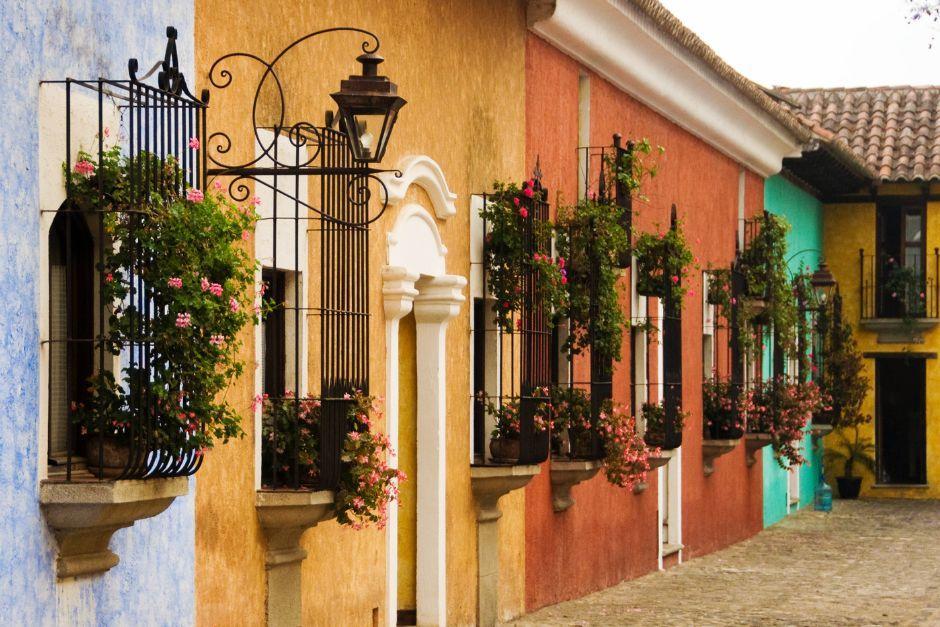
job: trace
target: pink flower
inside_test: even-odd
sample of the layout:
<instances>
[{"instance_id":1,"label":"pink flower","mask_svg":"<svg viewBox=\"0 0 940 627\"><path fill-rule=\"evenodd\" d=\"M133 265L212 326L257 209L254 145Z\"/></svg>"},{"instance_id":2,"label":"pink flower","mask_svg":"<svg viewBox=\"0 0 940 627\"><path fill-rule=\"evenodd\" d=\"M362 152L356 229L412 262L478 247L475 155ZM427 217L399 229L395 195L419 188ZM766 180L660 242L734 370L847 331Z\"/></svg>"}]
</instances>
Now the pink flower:
<instances>
[{"instance_id":1,"label":"pink flower","mask_svg":"<svg viewBox=\"0 0 940 627\"><path fill-rule=\"evenodd\" d=\"M112 273L108 272L105 277L105 281L108 283L112 283L114 281L114 277Z\"/></svg>"},{"instance_id":2,"label":"pink flower","mask_svg":"<svg viewBox=\"0 0 940 627\"><path fill-rule=\"evenodd\" d=\"M249 239L250 235L248 231L247 230L243 230L241 236L244 241L246 241Z\"/></svg>"},{"instance_id":3,"label":"pink flower","mask_svg":"<svg viewBox=\"0 0 940 627\"><path fill-rule=\"evenodd\" d=\"M529 214L528 213L527 208L523 207L519 209L519 215L524 218L527 218Z\"/></svg>"},{"instance_id":4,"label":"pink flower","mask_svg":"<svg viewBox=\"0 0 940 627\"><path fill-rule=\"evenodd\" d=\"M528 198L532 198L534 197L534 193L532 189L530 188L525 188L522 193Z\"/></svg>"},{"instance_id":5,"label":"pink flower","mask_svg":"<svg viewBox=\"0 0 940 627\"><path fill-rule=\"evenodd\" d=\"M175 326L179 328L188 328L191 324L191 314L187 313L179 313L176 319Z\"/></svg>"},{"instance_id":6,"label":"pink flower","mask_svg":"<svg viewBox=\"0 0 940 627\"><path fill-rule=\"evenodd\" d=\"M168 286L176 289L180 289L183 284L181 278L177 277L171 277L167 282Z\"/></svg>"},{"instance_id":7,"label":"pink flower","mask_svg":"<svg viewBox=\"0 0 940 627\"><path fill-rule=\"evenodd\" d=\"M563 285L567 284L568 280L566 276L562 276L561 280L561 284L563 284Z\"/></svg>"},{"instance_id":8,"label":"pink flower","mask_svg":"<svg viewBox=\"0 0 940 627\"><path fill-rule=\"evenodd\" d=\"M514 197L513 200L515 206L520 206L520 200L518 197Z\"/></svg>"},{"instance_id":9,"label":"pink flower","mask_svg":"<svg viewBox=\"0 0 940 627\"><path fill-rule=\"evenodd\" d=\"M565 266L566 262L564 257L559 257L557 262L560 269L561 268L565 268Z\"/></svg>"},{"instance_id":10,"label":"pink flower","mask_svg":"<svg viewBox=\"0 0 940 627\"><path fill-rule=\"evenodd\" d=\"M221 297L223 293L223 288L220 284L216 283L211 283L208 290L211 294L217 297Z\"/></svg>"},{"instance_id":11,"label":"pink flower","mask_svg":"<svg viewBox=\"0 0 940 627\"><path fill-rule=\"evenodd\" d=\"M85 177L89 177L93 174L95 170L95 166L90 162L86 160L81 160L76 163L74 167L74 171L79 174Z\"/></svg>"},{"instance_id":12,"label":"pink flower","mask_svg":"<svg viewBox=\"0 0 940 627\"><path fill-rule=\"evenodd\" d=\"M204 292L208 290L210 286L210 283L207 278L203 277L202 277L200 281L200 285L202 290Z\"/></svg>"},{"instance_id":13,"label":"pink flower","mask_svg":"<svg viewBox=\"0 0 940 627\"><path fill-rule=\"evenodd\" d=\"M221 347L225 343L225 339L224 335L218 334L213 334L210 338L210 344L217 347Z\"/></svg>"},{"instance_id":14,"label":"pink flower","mask_svg":"<svg viewBox=\"0 0 940 627\"><path fill-rule=\"evenodd\" d=\"M674 284L678 284L679 280L679 277L675 275L674 274L671 278L671 280L673 283Z\"/></svg>"},{"instance_id":15,"label":"pink flower","mask_svg":"<svg viewBox=\"0 0 940 627\"><path fill-rule=\"evenodd\" d=\"M345 400L349 400L351 399L351 395L348 393L344 393L343 398Z\"/></svg>"},{"instance_id":16,"label":"pink flower","mask_svg":"<svg viewBox=\"0 0 940 627\"><path fill-rule=\"evenodd\" d=\"M191 137L188 142L189 147L194 150L199 150L200 146L200 140L196 137Z\"/></svg>"},{"instance_id":17,"label":"pink flower","mask_svg":"<svg viewBox=\"0 0 940 627\"><path fill-rule=\"evenodd\" d=\"M352 431L348 433L348 439L349 439L355 442L355 441L359 441L361 437L361 436L360 432Z\"/></svg>"},{"instance_id":18,"label":"pink flower","mask_svg":"<svg viewBox=\"0 0 940 627\"><path fill-rule=\"evenodd\" d=\"M187 190L186 198L188 201L197 203L204 201L204 196L203 192L195 188L191 188Z\"/></svg>"},{"instance_id":19,"label":"pink flower","mask_svg":"<svg viewBox=\"0 0 940 627\"><path fill-rule=\"evenodd\" d=\"M217 180L213 182L213 189L217 191L219 191L222 189L222 185L221 181Z\"/></svg>"},{"instance_id":20,"label":"pink flower","mask_svg":"<svg viewBox=\"0 0 940 627\"><path fill-rule=\"evenodd\" d=\"M238 311L240 306L237 300L233 297L231 297L229 302L229 306L231 311L233 312L237 312Z\"/></svg>"},{"instance_id":21,"label":"pink flower","mask_svg":"<svg viewBox=\"0 0 940 627\"><path fill-rule=\"evenodd\" d=\"M250 201L250 204L256 206L261 204L261 200L259 196L253 196Z\"/></svg>"}]
</instances>

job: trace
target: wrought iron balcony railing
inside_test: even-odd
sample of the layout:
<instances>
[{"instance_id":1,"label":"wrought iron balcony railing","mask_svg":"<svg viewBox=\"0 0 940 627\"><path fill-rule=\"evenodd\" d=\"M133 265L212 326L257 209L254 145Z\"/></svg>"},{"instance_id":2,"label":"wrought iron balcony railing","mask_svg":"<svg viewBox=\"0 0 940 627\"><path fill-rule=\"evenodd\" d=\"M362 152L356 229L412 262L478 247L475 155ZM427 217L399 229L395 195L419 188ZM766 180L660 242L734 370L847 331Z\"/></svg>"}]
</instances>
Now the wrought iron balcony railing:
<instances>
[{"instance_id":1,"label":"wrought iron balcony railing","mask_svg":"<svg viewBox=\"0 0 940 627\"><path fill-rule=\"evenodd\" d=\"M860 307L861 320L874 319L935 319L940 317L940 291L937 286L940 275L940 249L935 248L932 255L928 255L926 259L909 255L902 261L890 255L866 254L864 249L859 249Z\"/></svg>"}]
</instances>

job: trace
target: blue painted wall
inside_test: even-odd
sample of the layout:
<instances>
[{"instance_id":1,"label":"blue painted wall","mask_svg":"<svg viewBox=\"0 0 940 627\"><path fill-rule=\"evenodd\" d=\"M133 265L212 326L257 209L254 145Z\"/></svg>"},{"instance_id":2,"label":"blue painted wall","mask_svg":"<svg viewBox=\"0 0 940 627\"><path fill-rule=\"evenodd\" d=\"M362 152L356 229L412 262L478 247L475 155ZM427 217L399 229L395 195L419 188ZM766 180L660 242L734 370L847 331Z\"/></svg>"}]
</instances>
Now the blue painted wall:
<instances>
[{"instance_id":1,"label":"blue painted wall","mask_svg":"<svg viewBox=\"0 0 940 627\"><path fill-rule=\"evenodd\" d=\"M128 56L136 56L145 68L163 56L166 25L178 27L182 68L192 76L194 10L192 0L4 0L0 5L0 85L0 165L0 303L0 412L3 428L0 453L0 623L23 625L186 625L194 622L194 485L163 514L116 533L111 544L122 563L104 575L57 583L54 572L55 546L38 505L39 334L37 317L39 288L38 127L39 81L44 79L126 77Z\"/></svg>"},{"instance_id":2,"label":"blue painted wall","mask_svg":"<svg viewBox=\"0 0 940 627\"><path fill-rule=\"evenodd\" d=\"M793 256L788 266L794 275L805 270L808 265L814 271L818 266L822 244L822 204L816 197L795 185L782 176L778 175L766 179L764 204L769 211L786 219L791 226L787 239L788 257ZM764 525L770 526L788 514L788 471L780 467L769 448L764 448L763 453ZM807 461L796 472L800 472L799 508L811 505L822 465L821 444L815 449L812 437L806 434L803 443L803 454ZM765 359L765 376L769 376L769 359Z\"/></svg>"}]
</instances>

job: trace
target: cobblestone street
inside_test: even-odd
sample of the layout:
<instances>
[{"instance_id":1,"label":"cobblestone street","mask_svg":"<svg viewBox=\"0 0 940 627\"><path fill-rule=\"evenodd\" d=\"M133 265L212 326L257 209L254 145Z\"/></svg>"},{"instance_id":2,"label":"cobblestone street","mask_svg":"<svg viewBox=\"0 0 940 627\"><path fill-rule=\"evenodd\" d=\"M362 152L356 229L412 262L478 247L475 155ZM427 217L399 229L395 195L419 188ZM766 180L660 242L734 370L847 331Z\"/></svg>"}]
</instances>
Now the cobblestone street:
<instances>
[{"instance_id":1,"label":"cobblestone street","mask_svg":"<svg viewBox=\"0 0 940 627\"><path fill-rule=\"evenodd\" d=\"M805 509L749 540L666 571L652 574L579 599L545 608L513 623L518 626L548 625L940 625L940 501L834 501L834 511L828 515Z\"/></svg>"}]
</instances>

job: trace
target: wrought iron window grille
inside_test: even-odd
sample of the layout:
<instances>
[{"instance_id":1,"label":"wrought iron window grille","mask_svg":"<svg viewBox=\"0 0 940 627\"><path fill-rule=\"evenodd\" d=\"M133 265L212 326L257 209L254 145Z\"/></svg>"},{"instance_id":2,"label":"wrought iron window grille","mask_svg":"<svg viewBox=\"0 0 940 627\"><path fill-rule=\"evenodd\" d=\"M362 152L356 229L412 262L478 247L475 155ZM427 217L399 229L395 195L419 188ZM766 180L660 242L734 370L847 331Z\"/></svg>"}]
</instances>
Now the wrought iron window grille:
<instances>
[{"instance_id":1,"label":"wrought iron window grille","mask_svg":"<svg viewBox=\"0 0 940 627\"><path fill-rule=\"evenodd\" d=\"M66 201L58 210L42 210L55 214L50 235L50 314L52 323L49 336L43 340L49 351L48 389L50 478L71 481L185 476L195 473L203 462L199 451L188 446L184 429L174 429L148 387L158 367L151 321L156 309L152 287L133 265L128 269L130 289L125 303L104 302L105 285L110 275L104 263L106 248L117 245L130 248L135 257L141 253L136 241L113 243L105 229L105 214L122 214L132 221L139 212L133 209L136 203L151 202L151 194L182 193L187 187L200 187L205 167L197 151L190 146L190 139L204 137L206 100L192 95L179 68L175 29L169 27L164 58L141 77L137 59L128 60L128 79L72 79L43 82L64 86L64 164ZM99 413L85 435L80 431L74 412L89 400L89 377L110 374L129 389L132 397L128 423L118 427L129 451L116 453L103 436L92 438L91 433L105 434L113 418ZM85 149L101 165L107 152L117 145L128 162L127 202L114 202L106 196L105 185L99 176L97 202L84 205L76 201L76 153ZM108 321L117 305L134 312L132 333L120 341L112 332ZM93 146L82 144L83 134L90 134L94 128ZM166 441L157 443L154 431L166 429ZM156 85L144 82L156 73ZM176 166L168 169L162 166L172 160ZM89 108L95 109L89 126ZM109 127L114 116L118 128ZM64 439L65 451L57 451Z\"/></svg>"},{"instance_id":2,"label":"wrought iron window grille","mask_svg":"<svg viewBox=\"0 0 940 627\"><path fill-rule=\"evenodd\" d=\"M250 132L235 136L241 129L212 129L206 144L208 181L227 181L228 195L237 202L247 201L252 192L267 194L259 224L270 232L270 253L264 261L264 273L274 288L271 317L266 323L264 357L266 398L262 404L262 489L334 490L341 479L343 445L351 424L349 416L357 392L369 394L370 343L369 274L369 228L386 210L388 192L378 174L391 171L374 167L352 150L347 125L349 117L328 112L325 124L289 119L287 99L290 93L283 61L304 44L328 34L364 35L359 60L377 65L380 42L376 35L360 28L342 27L318 30L293 41L270 60L248 52L225 53L210 65L209 81L216 92L226 92L237 80L233 66L245 61L261 73L252 92ZM274 95L273 114L261 119L263 94ZM240 150L256 156L237 163L229 159ZM379 140L385 141L395 120L391 117ZM236 146L238 140L247 138L250 145ZM270 114L273 105L268 100L265 110Z\"/></svg>"}]
</instances>

